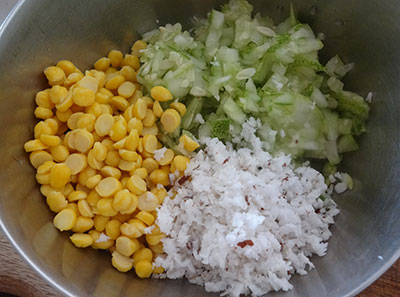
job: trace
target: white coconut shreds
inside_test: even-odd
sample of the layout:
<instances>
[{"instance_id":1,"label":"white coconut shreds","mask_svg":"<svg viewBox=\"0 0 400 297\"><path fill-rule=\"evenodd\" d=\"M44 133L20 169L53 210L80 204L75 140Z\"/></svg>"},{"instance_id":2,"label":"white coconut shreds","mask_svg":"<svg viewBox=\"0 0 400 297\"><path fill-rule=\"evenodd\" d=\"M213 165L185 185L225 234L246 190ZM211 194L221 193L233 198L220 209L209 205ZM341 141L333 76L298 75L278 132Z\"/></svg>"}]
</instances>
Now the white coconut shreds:
<instances>
[{"instance_id":1,"label":"white coconut shreds","mask_svg":"<svg viewBox=\"0 0 400 297\"><path fill-rule=\"evenodd\" d=\"M159 161L164 157L165 153L167 150L166 146L165 148L164 146L163 148L156 150L152 153L154 153L154 159L158 161Z\"/></svg>"},{"instance_id":2,"label":"white coconut shreds","mask_svg":"<svg viewBox=\"0 0 400 297\"><path fill-rule=\"evenodd\" d=\"M100 233L99 237L96 241L96 243L100 243L108 241L110 238L110 237L103 233Z\"/></svg>"},{"instance_id":3,"label":"white coconut shreds","mask_svg":"<svg viewBox=\"0 0 400 297\"><path fill-rule=\"evenodd\" d=\"M310 167L294 167L289 156L283 154L275 157L262 150L260 141L255 137L249 137L254 149L242 148L235 151L229 144L226 146L216 139L206 139L206 151L200 151L190 162L183 178L178 179L173 190L177 193L174 199L166 198L158 211L157 224L167 237L163 239L165 255L156 259L155 266L163 266L167 272L159 276L175 279L185 277L192 283L203 285L208 292L219 292L223 295L236 296L243 294L258 296L274 290L288 290L293 288L289 281L293 273L306 274L313 266L309 259L313 253L323 257L327 250L327 241L330 236L329 225L334 223L333 217L339 212L333 200L326 193L327 187L321 174ZM324 193L324 201L318 198Z\"/></svg>"}]
</instances>

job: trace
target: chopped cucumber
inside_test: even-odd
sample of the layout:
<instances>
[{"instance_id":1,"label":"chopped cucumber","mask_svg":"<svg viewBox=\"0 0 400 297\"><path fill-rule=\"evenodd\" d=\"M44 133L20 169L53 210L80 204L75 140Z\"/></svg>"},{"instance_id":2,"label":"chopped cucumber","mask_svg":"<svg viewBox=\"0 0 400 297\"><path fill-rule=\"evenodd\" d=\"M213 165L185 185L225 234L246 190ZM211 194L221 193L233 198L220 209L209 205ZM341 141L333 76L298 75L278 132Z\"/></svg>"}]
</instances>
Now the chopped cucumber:
<instances>
[{"instance_id":1,"label":"chopped cucumber","mask_svg":"<svg viewBox=\"0 0 400 297\"><path fill-rule=\"evenodd\" d=\"M174 96L187 105L187 112L182 120L181 127L198 137L209 136L228 141L241 131L241 124L251 117L261 120L262 124L257 133L265 143L264 148L272 153L282 151L297 157L306 157L326 159L333 165L340 162L342 153L356 150L358 146L354 137L366 131L366 122L370 108L361 96L345 90L341 79L353 68L353 64L346 64L336 55L323 66L318 57L319 50L324 46L321 40L317 38L309 25L299 23L291 5L289 18L280 24L274 25L270 18L263 17L259 14L252 16L253 7L245 0L232 0L219 11L213 9L206 20L198 20L192 34L182 30L181 24L167 25L144 36L148 44L141 57L142 66L137 76L138 81L148 89L156 85L167 86ZM206 121L202 124L194 120L199 112Z\"/></svg>"}]
</instances>

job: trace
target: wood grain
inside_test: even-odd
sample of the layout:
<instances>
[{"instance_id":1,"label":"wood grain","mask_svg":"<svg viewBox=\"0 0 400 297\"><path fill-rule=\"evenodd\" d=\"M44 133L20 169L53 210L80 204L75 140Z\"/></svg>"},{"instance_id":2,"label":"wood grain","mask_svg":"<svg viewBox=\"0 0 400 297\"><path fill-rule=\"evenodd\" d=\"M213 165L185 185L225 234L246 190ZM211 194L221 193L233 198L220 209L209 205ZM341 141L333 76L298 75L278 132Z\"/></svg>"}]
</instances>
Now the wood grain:
<instances>
[{"instance_id":1,"label":"wood grain","mask_svg":"<svg viewBox=\"0 0 400 297\"><path fill-rule=\"evenodd\" d=\"M29 266L21 257L10 244L0 230L0 292L8 293L23 297L61 297L61 295L52 287L48 284L36 273ZM400 259L379 279L357 297L393 297L400 296Z\"/></svg>"},{"instance_id":2,"label":"wood grain","mask_svg":"<svg viewBox=\"0 0 400 297\"><path fill-rule=\"evenodd\" d=\"M0 292L8 293L23 297L61 297L57 290L48 284L36 273L32 270L28 263L26 263L8 241L0 230Z\"/></svg>"},{"instance_id":3,"label":"wood grain","mask_svg":"<svg viewBox=\"0 0 400 297\"><path fill-rule=\"evenodd\" d=\"M360 294L357 296L362 297L393 297L400 296L400 260L398 260L391 268L374 283Z\"/></svg>"}]
</instances>

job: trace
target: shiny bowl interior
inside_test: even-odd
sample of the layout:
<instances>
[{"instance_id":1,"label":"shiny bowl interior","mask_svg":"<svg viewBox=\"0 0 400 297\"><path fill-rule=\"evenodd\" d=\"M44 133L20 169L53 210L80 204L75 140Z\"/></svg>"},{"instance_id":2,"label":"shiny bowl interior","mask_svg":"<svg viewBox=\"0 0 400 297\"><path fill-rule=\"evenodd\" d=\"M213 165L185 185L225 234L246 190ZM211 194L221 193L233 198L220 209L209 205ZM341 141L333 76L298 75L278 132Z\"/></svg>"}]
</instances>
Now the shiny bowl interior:
<instances>
[{"instance_id":1,"label":"shiny bowl interior","mask_svg":"<svg viewBox=\"0 0 400 297\"><path fill-rule=\"evenodd\" d=\"M32 137L35 120L33 114L35 92L47 86L41 70L61 59L68 59L75 62L81 69L85 69L111 49L116 48L127 51L132 43L141 34L162 24L180 22L189 29L193 16L204 17L212 7L218 7L223 1L201 0L93 0L89 1L71 0L19 1L0 32L0 163L0 223L12 242L29 263L64 294L71 296L146 296L151 297L216 296L183 280L138 280L133 273L121 274L111 268L109 255L103 252L73 247L66 233L60 234L51 224L52 217L34 179L34 172L23 149L23 143ZM398 54L400 23L400 5L394 0L349 1L345 0L324 1L320 0L252 0L255 10L271 16L277 21L282 20L288 15L289 2L293 2L301 21L310 23L316 32L324 32L326 37L321 57L323 61L338 52L346 61L354 61L357 65L346 80L347 88L365 95L371 91L375 93L367 134L359 139L361 148L358 152L346 156L342 168L353 176L356 190L335 198L342 212L337 217L327 256L313 259L316 266L307 276L293 277L294 289L287 293L275 293L270 296L352 296L370 284L398 258L400 250L400 204L399 185L400 105L397 101L400 94L400 58Z\"/></svg>"}]
</instances>

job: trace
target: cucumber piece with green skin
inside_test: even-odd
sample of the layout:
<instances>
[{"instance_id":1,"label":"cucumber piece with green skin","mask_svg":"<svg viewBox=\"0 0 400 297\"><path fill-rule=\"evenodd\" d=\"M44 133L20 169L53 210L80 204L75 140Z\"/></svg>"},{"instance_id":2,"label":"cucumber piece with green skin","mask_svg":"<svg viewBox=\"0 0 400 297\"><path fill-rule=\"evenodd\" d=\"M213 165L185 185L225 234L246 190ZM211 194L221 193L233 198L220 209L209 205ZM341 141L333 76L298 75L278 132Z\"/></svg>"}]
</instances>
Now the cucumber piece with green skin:
<instances>
[{"instance_id":1,"label":"cucumber piece with green skin","mask_svg":"<svg viewBox=\"0 0 400 297\"><path fill-rule=\"evenodd\" d=\"M138 74L138 80L148 89L155 85L167 86L176 97L187 105L187 113L182 119L181 128L189 131L196 136L215 136L225 140L233 139L241 130L241 124L251 117L261 119L262 125L256 133L267 143L264 148L272 153L283 151L299 158L306 157L328 159L331 164L337 164L341 159L341 154L359 148L353 137L366 131L366 122L370 108L363 98L356 94L345 90L342 77L353 68L353 64L345 64L337 55L322 66L318 57L319 50L323 47L323 43L317 38L309 25L299 23L292 5L289 18L275 27L270 19L262 17L258 14L252 17L252 7L246 0L232 0L222 7L222 11L212 10L205 21L198 21L194 36L182 29L181 25L168 25L147 35L148 46L141 56L142 66ZM201 125L195 118L200 113L205 120ZM227 138L228 120L230 137ZM171 139L180 135L169 135Z\"/></svg>"}]
</instances>

